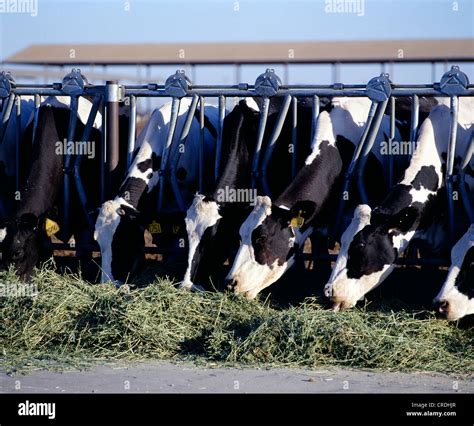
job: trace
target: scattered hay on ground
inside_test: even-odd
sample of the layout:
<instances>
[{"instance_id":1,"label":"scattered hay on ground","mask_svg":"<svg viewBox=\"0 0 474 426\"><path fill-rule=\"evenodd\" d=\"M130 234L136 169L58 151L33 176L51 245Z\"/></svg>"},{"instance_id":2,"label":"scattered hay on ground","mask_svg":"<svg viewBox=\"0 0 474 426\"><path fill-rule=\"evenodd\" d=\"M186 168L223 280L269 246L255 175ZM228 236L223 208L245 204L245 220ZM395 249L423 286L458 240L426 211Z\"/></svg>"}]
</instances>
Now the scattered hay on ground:
<instances>
[{"instance_id":1,"label":"scattered hay on ground","mask_svg":"<svg viewBox=\"0 0 474 426\"><path fill-rule=\"evenodd\" d=\"M364 307L335 314L322 308L316 299L309 299L301 305L285 309L279 309L264 301L249 301L237 296L221 293L192 293L176 289L168 279L158 278L146 287L127 291L126 287L117 290L112 284L92 285L73 274L57 275L49 265L42 268L31 283L38 290L34 297L13 297L11 290L8 297L0 297L0 364L9 371L23 371L33 368L50 368L85 367L94 362L125 360L134 361L149 359L194 360L198 362L253 366L257 365L313 367L340 366L387 371L428 371L468 375L474 373L474 329L459 329L455 324L437 320L430 313L393 312L388 309L373 311ZM21 287L11 270L0 274L0 292Z\"/></svg>"}]
</instances>

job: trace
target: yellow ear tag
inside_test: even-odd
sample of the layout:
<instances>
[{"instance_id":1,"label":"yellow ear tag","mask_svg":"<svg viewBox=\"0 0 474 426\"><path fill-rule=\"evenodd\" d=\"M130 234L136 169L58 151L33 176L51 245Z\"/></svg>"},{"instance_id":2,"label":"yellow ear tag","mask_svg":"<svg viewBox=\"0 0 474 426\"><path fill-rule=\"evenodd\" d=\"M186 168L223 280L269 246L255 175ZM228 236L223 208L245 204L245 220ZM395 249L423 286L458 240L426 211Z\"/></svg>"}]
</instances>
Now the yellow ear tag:
<instances>
[{"instance_id":1,"label":"yellow ear tag","mask_svg":"<svg viewBox=\"0 0 474 426\"><path fill-rule=\"evenodd\" d=\"M177 234L179 232L180 226L181 225L173 225L173 226L172 230L174 234Z\"/></svg>"},{"instance_id":2,"label":"yellow ear tag","mask_svg":"<svg viewBox=\"0 0 474 426\"><path fill-rule=\"evenodd\" d=\"M162 233L161 224L153 220L152 223L149 224L147 228L150 233L153 234L158 234Z\"/></svg>"},{"instance_id":3,"label":"yellow ear tag","mask_svg":"<svg viewBox=\"0 0 474 426\"><path fill-rule=\"evenodd\" d=\"M55 234L60 230L60 227L57 222L54 221L48 218L46 218L45 223L45 230L48 237L50 237Z\"/></svg>"},{"instance_id":4,"label":"yellow ear tag","mask_svg":"<svg viewBox=\"0 0 474 426\"><path fill-rule=\"evenodd\" d=\"M301 216L302 212L301 210L300 210L297 216L291 219L290 224L291 227L300 228L304 225L304 218Z\"/></svg>"}]
</instances>

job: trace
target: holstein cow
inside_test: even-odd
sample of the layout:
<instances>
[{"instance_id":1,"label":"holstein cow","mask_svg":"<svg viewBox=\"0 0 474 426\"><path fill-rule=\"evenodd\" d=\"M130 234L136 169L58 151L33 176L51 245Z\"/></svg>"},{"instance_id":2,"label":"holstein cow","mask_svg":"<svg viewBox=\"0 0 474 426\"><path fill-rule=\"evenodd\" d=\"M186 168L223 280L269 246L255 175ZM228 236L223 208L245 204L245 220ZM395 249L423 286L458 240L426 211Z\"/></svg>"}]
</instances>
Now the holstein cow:
<instances>
[{"instance_id":1,"label":"holstein cow","mask_svg":"<svg viewBox=\"0 0 474 426\"><path fill-rule=\"evenodd\" d=\"M355 210L352 221L342 236L342 246L330 278L325 288L325 294L333 303L334 310L353 307L366 293L380 284L392 272L396 260L406 249L411 240L420 239L435 252L441 252L447 242L446 226L441 226L445 199L443 176L449 137L450 121L449 99L439 98L440 104L433 109L419 130L416 149L402 179L389 193L383 202L372 210L368 205L361 205ZM460 97L457 135L456 156L463 156L470 139L474 114L474 99ZM473 180L466 182L474 189Z\"/></svg>"},{"instance_id":2,"label":"holstein cow","mask_svg":"<svg viewBox=\"0 0 474 426\"><path fill-rule=\"evenodd\" d=\"M441 316L449 320L456 320L468 315L474 314L474 223L471 226L461 239L453 246L451 253L451 265L446 279L440 291L434 300L434 304L436 309Z\"/></svg>"},{"instance_id":3,"label":"holstein cow","mask_svg":"<svg viewBox=\"0 0 474 426\"><path fill-rule=\"evenodd\" d=\"M101 282L113 281L117 284L124 283L134 272L139 262L144 246L144 225L149 221L156 209L157 184L160 178L159 172L162 155L168 133L171 114L171 103L167 103L152 113L149 121L141 133L137 141L140 147L115 198L104 203L97 218L94 237L100 245L102 259L101 263L102 267ZM195 115L192 123L185 147L177 166L176 173L180 189L185 203L189 205L197 186L200 133L199 122ZM218 127L218 113L216 108L207 106L205 110L206 117L205 122L204 145L205 165L212 162ZM181 133L191 101L187 98L182 98L172 146ZM174 203L174 199L166 198L163 208L169 211Z\"/></svg>"},{"instance_id":4,"label":"holstein cow","mask_svg":"<svg viewBox=\"0 0 474 426\"><path fill-rule=\"evenodd\" d=\"M202 194L197 194L187 212L185 221L188 239L188 265L180 286L193 289L209 288L218 284L223 264L228 259L231 263L239 245L239 228L255 204L258 187L258 178L256 188L251 188L252 166L260 120L259 108L255 99L247 98L239 103L225 119L223 137L221 175L212 191ZM291 168L292 150L288 148L291 144L291 120L288 115L276 144L267 175L270 189L274 193L279 194L286 186L291 179ZM298 102L298 138L297 159L306 157L309 147L310 129L302 124L311 120L311 107L303 102ZM271 98L266 128L262 145L262 152L264 152L278 116L281 104L281 98Z\"/></svg>"},{"instance_id":5,"label":"holstein cow","mask_svg":"<svg viewBox=\"0 0 474 426\"><path fill-rule=\"evenodd\" d=\"M336 198L341 197L341 179L350 162L356 144L359 140L366 122L371 102L365 98L334 98L330 111L322 111L318 117L315 143L304 165L290 184L279 196L272 200L268 197L258 197L255 207L240 228L241 244L232 267L227 277L228 288L245 295L249 299L254 298L259 292L279 279L294 262L296 249L303 245L306 238L317 228L323 228L333 221L329 217L335 206ZM378 147L389 132L389 119L384 117L374 145L375 155L370 153L366 168L368 175L384 176ZM371 183L366 179L370 199L380 199L385 189L383 178ZM310 127L310 122L298 124Z\"/></svg>"},{"instance_id":6,"label":"holstein cow","mask_svg":"<svg viewBox=\"0 0 474 426\"><path fill-rule=\"evenodd\" d=\"M43 242L54 233L60 240L67 242L72 234L78 235L86 226L86 221L79 203L78 197L71 196L71 224L70 231L67 236L61 228L62 209L64 152L64 142L67 138L69 118L69 97L47 98L40 107L37 126L33 146L30 150L31 162L13 217L3 220L1 225L3 241L3 260L6 265L13 265L21 279L28 280L31 276L34 268L46 252L42 251ZM89 199L91 206L98 205L97 183L100 179L100 156L85 154L81 167L83 183L87 193L93 196ZM78 105L78 119L74 142L79 142L92 105L87 99L80 98ZM102 121L99 113L94 124L88 143L91 147L99 147L101 139L100 129ZM26 130L22 144L30 147L34 122L30 122Z\"/></svg>"}]
</instances>

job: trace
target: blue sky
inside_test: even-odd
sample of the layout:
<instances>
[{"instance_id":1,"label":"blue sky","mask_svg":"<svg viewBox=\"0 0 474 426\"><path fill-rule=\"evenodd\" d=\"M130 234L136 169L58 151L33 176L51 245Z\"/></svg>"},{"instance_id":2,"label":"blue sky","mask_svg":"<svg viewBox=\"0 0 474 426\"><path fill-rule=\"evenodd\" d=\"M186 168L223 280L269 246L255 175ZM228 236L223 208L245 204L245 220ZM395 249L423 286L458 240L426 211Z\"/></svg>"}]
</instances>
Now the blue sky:
<instances>
[{"instance_id":1,"label":"blue sky","mask_svg":"<svg viewBox=\"0 0 474 426\"><path fill-rule=\"evenodd\" d=\"M71 43L71 47L76 43L148 43L220 41L356 40L361 39L450 38L474 38L474 0L364 0L364 15L324 13L325 0L127 0L108 0L38 0L38 14L35 18L25 14L14 14L0 13L0 60L32 43ZM358 81L380 72L378 68L350 67L341 71L341 80L351 77ZM221 81L230 78L232 70L224 68L218 73L210 69L202 68L195 73L202 82L218 77ZM397 73L403 79L422 73L421 80L426 80L426 75L431 76L427 65L412 65ZM253 80L262 67L245 69L242 74L243 78ZM330 78L330 70L318 67L322 82ZM315 68L301 68L296 75L290 71L292 77L312 73ZM468 65L466 69L474 81L473 66ZM168 70L161 69L160 73L169 74ZM436 74L444 72L441 66Z\"/></svg>"},{"instance_id":2,"label":"blue sky","mask_svg":"<svg viewBox=\"0 0 474 426\"><path fill-rule=\"evenodd\" d=\"M126 0L38 0L38 16L32 17L26 14L0 14L2 56L7 55L32 43L79 43L112 42L117 43L136 42L243 41L373 39L438 38L474 37L474 9L472 0L460 0L456 2L449 0L365 0L364 15L325 13L325 0L220 0L128 0L129 8L127 12ZM454 11L454 3L458 3L458 11Z\"/></svg>"}]
</instances>

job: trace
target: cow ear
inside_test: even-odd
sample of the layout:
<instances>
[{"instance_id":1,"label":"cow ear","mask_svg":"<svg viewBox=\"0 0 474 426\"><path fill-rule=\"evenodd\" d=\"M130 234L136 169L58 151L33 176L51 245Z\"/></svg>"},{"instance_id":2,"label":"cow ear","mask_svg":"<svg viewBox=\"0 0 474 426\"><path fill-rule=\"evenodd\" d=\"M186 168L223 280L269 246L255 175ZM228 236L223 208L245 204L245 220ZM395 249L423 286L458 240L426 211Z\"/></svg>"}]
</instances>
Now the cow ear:
<instances>
[{"instance_id":1,"label":"cow ear","mask_svg":"<svg viewBox=\"0 0 474 426\"><path fill-rule=\"evenodd\" d=\"M316 204L312 201L307 200L303 200L295 203L291 208L289 213L290 219L290 224L291 226L300 228L310 220L311 220L315 213L316 208Z\"/></svg>"},{"instance_id":2,"label":"cow ear","mask_svg":"<svg viewBox=\"0 0 474 426\"><path fill-rule=\"evenodd\" d=\"M20 216L20 223L22 227L27 229L34 230L37 228L39 219L38 218L35 214L31 213L26 213Z\"/></svg>"},{"instance_id":3,"label":"cow ear","mask_svg":"<svg viewBox=\"0 0 474 426\"><path fill-rule=\"evenodd\" d=\"M411 206L403 209L389 220L387 224L388 230L389 232L392 231L405 233L412 229L419 216L419 211L415 207Z\"/></svg>"},{"instance_id":4,"label":"cow ear","mask_svg":"<svg viewBox=\"0 0 474 426\"><path fill-rule=\"evenodd\" d=\"M118 207L116 211L120 216L125 217L127 217L132 220L136 220L140 217L140 212L134 208L132 207L127 205L121 204L119 208Z\"/></svg>"}]
</instances>

